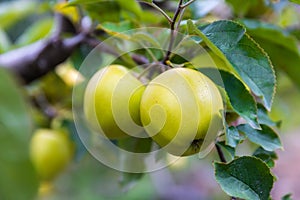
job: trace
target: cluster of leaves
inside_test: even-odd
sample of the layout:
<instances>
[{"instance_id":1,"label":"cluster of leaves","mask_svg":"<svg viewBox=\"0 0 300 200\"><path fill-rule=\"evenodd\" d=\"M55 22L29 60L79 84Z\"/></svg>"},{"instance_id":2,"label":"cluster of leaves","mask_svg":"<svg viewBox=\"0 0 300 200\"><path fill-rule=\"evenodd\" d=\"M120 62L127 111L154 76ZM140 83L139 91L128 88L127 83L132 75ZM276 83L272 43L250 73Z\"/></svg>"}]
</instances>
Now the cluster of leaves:
<instances>
[{"instance_id":1,"label":"cluster of leaves","mask_svg":"<svg viewBox=\"0 0 300 200\"><path fill-rule=\"evenodd\" d=\"M197 0L187 9L179 28L181 32L193 36L196 42L207 50L214 61L222 78L222 83L215 76L216 71L208 66L193 66L210 77L217 84L224 95L227 105L225 113L226 118L224 135L219 137L216 145L220 148L226 158L226 162L214 162L216 180L228 195L244 199L269 199L270 194L275 178L270 169L274 166L277 157L274 151L282 147L277 131L281 123L272 121L268 114L271 108L276 88L276 78L274 70L285 72L299 88L300 84L298 76L300 68L300 54L298 46L300 35L299 27L295 26L300 17L294 5L284 2L280 2L285 11L280 10L278 4L271 1L257 0L241 5L239 0L226 0L227 5L231 8L230 20L218 20L212 23L208 22L212 16L219 18L211 12L202 13L200 20L198 8L200 4ZM168 28L169 24L161 14L147 4L153 1L139 1L131 0L127 1L119 0L115 1L93 0L71 0L66 3L58 3L54 5L47 3L40 3L36 10L36 2L24 3L20 1L8 3L1 3L0 9L7 11L0 13L0 38L0 52L3 53L48 37L53 24L53 17L49 14L54 11L59 12L69 17L74 24L79 24L82 16L89 16L95 25L94 37L103 40L116 33L121 40L131 40L131 36L123 33L135 28L155 26ZM0 69L0 86L1 102L0 106L1 146L4 150L0 156L4 169L0 174L0 198L5 199L21 199L20 194L31 199L37 193L38 181L27 154L28 146L32 128L27 104L13 78L5 71ZM53 121L58 121L71 132L77 147L78 171L86 169L88 165L80 162L86 151L78 138L74 124L71 118L71 94L74 83L69 81L67 74L77 72L83 60L92 47L84 44L75 51L68 62L25 88L26 95L32 99L34 103L30 105L35 125L39 127L53 127ZM250 141L256 149L251 155L243 156L236 156L236 147L245 141ZM151 61L163 59L164 53L154 50L135 52ZM140 179L141 175L122 173L114 173L112 177L123 176L122 185L126 187L133 181ZM178 1L160 1L159 6L168 14L172 15L177 5ZM159 49L159 43L155 37L146 32L133 36L138 37L151 43ZM136 64L130 55L119 58L117 62L132 67ZM90 157L88 163L95 167L90 172L97 173L94 160ZM23 24L29 24L34 21L30 27L25 30ZM99 176L91 174L90 182ZM295 19L289 17L291 13L299 18ZM43 16L38 20L34 20L36 15ZM130 148L133 142L128 142L128 147L123 148ZM23 192L15 193L16 187ZM171 58L171 62L182 64L178 62ZM115 51L123 47L115 46ZM11 177L16 172L21 174ZM78 179L77 183L82 178L74 176ZM282 199L289 199L288 195ZM285 13L280 16L276 13ZM70 176L77 173L73 171ZM35 10L35 15L30 14ZM291 2L300 3L295 0Z\"/></svg>"}]
</instances>

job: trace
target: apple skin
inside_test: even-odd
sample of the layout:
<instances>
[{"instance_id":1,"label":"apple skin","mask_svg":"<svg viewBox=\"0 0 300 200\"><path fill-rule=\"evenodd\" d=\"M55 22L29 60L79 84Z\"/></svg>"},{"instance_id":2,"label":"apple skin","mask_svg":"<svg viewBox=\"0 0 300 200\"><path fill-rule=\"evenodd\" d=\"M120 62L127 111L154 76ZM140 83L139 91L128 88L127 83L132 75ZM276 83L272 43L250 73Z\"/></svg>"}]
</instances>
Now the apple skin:
<instances>
[{"instance_id":1,"label":"apple skin","mask_svg":"<svg viewBox=\"0 0 300 200\"><path fill-rule=\"evenodd\" d=\"M223 103L222 98L217 88L211 80L201 73L195 70L186 68L173 68L159 75L150 82L146 88L142 97L140 110L142 123L146 131L159 146L166 148L166 151L177 156L188 156L199 152L205 137L208 135L207 139L213 141L219 131L223 129L223 123L221 111L223 110Z\"/></svg>"},{"instance_id":2,"label":"apple skin","mask_svg":"<svg viewBox=\"0 0 300 200\"><path fill-rule=\"evenodd\" d=\"M141 131L140 110L140 102L145 86L136 78L132 75L126 67L119 65L111 65L101 69L93 75L86 88L84 99L84 112L87 121L95 131L105 135L108 139L118 139L126 137L129 135L136 135Z\"/></svg>"},{"instance_id":3,"label":"apple skin","mask_svg":"<svg viewBox=\"0 0 300 200\"><path fill-rule=\"evenodd\" d=\"M41 180L49 181L56 177L59 173L63 171L73 157L73 143L69 139L65 132L48 129L37 129L33 135L30 144L30 157L35 168Z\"/></svg>"}]
</instances>

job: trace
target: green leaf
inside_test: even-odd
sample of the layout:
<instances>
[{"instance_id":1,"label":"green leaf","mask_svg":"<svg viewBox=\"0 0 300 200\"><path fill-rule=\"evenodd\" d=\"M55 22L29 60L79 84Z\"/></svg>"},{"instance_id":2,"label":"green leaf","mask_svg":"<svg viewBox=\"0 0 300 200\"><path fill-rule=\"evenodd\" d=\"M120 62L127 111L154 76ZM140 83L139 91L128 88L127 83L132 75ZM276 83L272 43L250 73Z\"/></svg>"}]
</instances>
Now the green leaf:
<instances>
[{"instance_id":1,"label":"green leaf","mask_svg":"<svg viewBox=\"0 0 300 200\"><path fill-rule=\"evenodd\" d=\"M9 50L10 46L11 46L11 42L6 33L0 28L0 53L2 53L8 50Z\"/></svg>"},{"instance_id":2,"label":"green leaf","mask_svg":"<svg viewBox=\"0 0 300 200\"><path fill-rule=\"evenodd\" d=\"M134 28L134 25L129 21L123 21L119 23L106 22L99 25L104 28L102 29L106 30L110 30L108 31L113 32L117 33L126 31L130 30Z\"/></svg>"},{"instance_id":3,"label":"green leaf","mask_svg":"<svg viewBox=\"0 0 300 200\"><path fill-rule=\"evenodd\" d=\"M100 3L98 2L102 2L105 0L69 0L68 3L70 6L77 5L91 4Z\"/></svg>"},{"instance_id":4,"label":"green leaf","mask_svg":"<svg viewBox=\"0 0 300 200\"><path fill-rule=\"evenodd\" d=\"M217 21L203 28L201 32L189 19L188 24L189 33L199 35L212 51L225 61L226 64L236 71L243 81L248 85L255 95L261 97L266 108L270 110L275 92L275 87L276 83L274 71L268 56L264 52L245 32L245 28L236 22L223 20L221 21Z\"/></svg>"},{"instance_id":5,"label":"green leaf","mask_svg":"<svg viewBox=\"0 0 300 200\"><path fill-rule=\"evenodd\" d=\"M38 21L33 24L19 37L15 43L19 46L23 46L29 44L30 44L38 40L45 38L50 32L53 25L53 18L46 18Z\"/></svg>"},{"instance_id":6,"label":"green leaf","mask_svg":"<svg viewBox=\"0 0 300 200\"><path fill-rule=\"evenodd\" d=\"M215 177L224 192L231 196L237 197L242 199L251 200L268 200L270 195L271 190L274 182L274 177L271 172L267 165L259 159L254 157L245 156L234 160L228 164L224 163L214 163L215 171Z\"/></svg>"},{"instance_id":7,"label":"green leaf","mask_svg":"<svg viewBox=\"0 0 300 200\"><path fill-rule=\"evenodd\" d=\"M229 98L230 102L231 105L235 112L236 112L242 117L253 127L257 129L261 128L260 127L257 120L257 107L255 101L253 97L242 82L236 77L232 74L226 71L222 70L216 70L212 68L202 68L198 70L202 72L210 78L217 84L225 87L225 90ZM221 81L220 79L220 74L222 79Z\"/></svg>"},{"instance_id":8,"label":"green leaf","mask_svg":"<svg viewBox=\"0 0 300 200\"><path fill-rule=\"evenodd\" d=\"M226 158L226 160L230 160L230 161L234 159L235 155L235 148L232 147L225 144L225 141L220 141L222 142L217 142L216 145L218 145L222 150L222 151L224 154Z\"/></svg>"},{"instance_id":9,"label":"green leaf","mask_svg":"<svg viewBox=\"0 0 300 200\"><path fill-rule=\"evenodd\" d=\"M241 4L240 0L226 0L226 4L227 2L233 9L234 13L240 16L244 16L249 10L250 9L258 4L258 0L245 1L245 2Z\"/></svg>"},{"instance_id":10,"label":"green leaf","mask_svg":"<svg viewBox=\"0 0 300 200\"><path fill-rule=\"evenodd\" d=\"M29 149L28 144L18 138L17 136L1 127L0 140L0 178L0 199L24 200L28 200L35 199L36 194L37 195L39 183L36 173L29 158Z\"/></svg>"},{"instance_id":11,"label":"green leaf","mask_svg":"<svg viewBox=\"0 0 300 200\"><path fill-rule=\"evenodd\" d=\"M72 54L70 58L71 61L73 65L76 70L79 70L84 60L93 49L93 48L87 45L82 44L82 45L79 46L81 47L76 48ZM99 65L101 64L99 63L98 63Z\"/></svg>"},{"instance_id":12,"label":"green leaf","mask_svg":"<svg viewBox=\"0 0 300 200\"><path fill-rule=\"evenodd\" d=\"M12 76L8 75L10 74L2 68L0 68L0 97L1 95L0 102L0 124L5 128L11 133L17 136L24 141L29 141L31 134L31 119L28 113L29 113L28 106L25 102L25 100L22 95L22 92L19 87L15 82Z\"/></svg>"},{"instance_id":13,"label":"green leaf","mask_svg":"<svg viewBox=\"0 0 300 200\"><path fill-rule=\"evenodd\" d=\"M75 3L76 4L81 4L85 10L86 10L91 18L100 22L101 23L108 21L111 22L119 22L121 18L121 9L118 3L119 2L113 1L97 0L93 0L83 1L79 0L77 1L71 2L71 5Z\"/></svg>"},{"instance_id":14,"label":"green leaf","mask_svg":"<svg viewBox=\"0 0 300 200\"><path fill-rule=\"evenodd\" d=\"M297 66L300 66L300 53L298 47L298 42L296 38L281 28L272 24L269 24L264 22L252 20L243 20L242 23L244 23L250 36L253 37L268 54L271 60L275 67L285 71L295 84L300 88L300 80L298 76L300 72L300 68Z\"/></svg>"},{"instance_id":15,"label":"green leaf","mask_svg":"<svg viewBox=\"0 0 300 200\"><path fill-rule=\"evenodd\" d=\"M273 0L258 0L244 1L242 5L239 0L226 0L227 3L232 7L233 11L237 16L241 18L244 16L251 18L258 18L266 13L272 9L271 4L274 3Z\"/></svg>"},{"instance_id":16,"label":"green leaf","mask_svg":"<svg viewBox=\"0 0 300 200\"><path fill-rule=\"evenodd\" d=\"M242 139L239 133L237 128L233 126L228 127L227 125L225 134L226 136L226 145L227 145L234 148L237 146Z\"/></svg>"},{"instance_id":17,"label":"green leaf","mask_svg":"<svg viewBox=\"0 0 300 200\"><path fill-rule=\"evenodd\" d=\"M8 2L1 2L0 5L0 28L4 29L8 28L16 23L20 20L32 13L36 8L36 2L30 1L12 1Z\"/></svg>"},{"instance_id":18,"label":"green leaf","mask_svg":"<svg viewBox=\"0 0 300 200\"><path fill-rule=\"evenodd\" d=\"M240 22L246 27L247 31L247 33L254 38L260 38L275 44L279 45L284 48L291 51L296 52L298 52L297 41L296 39L283 29L275 25L260 21L247 19L245 19Z\"/></svg>"},{"instance_id":19,"label":"green leaf","mask_svg":"<svg viewBox=\"0 0 300 200\"><path fill-rule=\"evenodd\" d=\"M11 76L4 69L0 68L0 131L0 183L0 199L6 199L27 200L34 199L37 193L38 187L38 179L29 157L29 140L32 130L30 117L28 114L29 112L21 91Z\"/></svg>"},{"instance_id":20,"label":"green leaf","mask_svg":"<svg viewBox=\"0 0 300 200\"><path fill-rule=\"evenodd\" d=\"M239 131L244 132L249 139L249 140L261 146L266 150L269 151L273 151L277 149L282 148L282 145L280 139L278 135L274 130L269 127L265 125L261 125L262 130L256 130L254 129L250 126L246 124L242 124L237 127Z\"/></svg>"},{"instance_id":21,"label":"green leaf","mask_svg":"<svg viewBox=\"0 0 300 200\"><path fill-rule=\"evenodd\" d=\"M259 124L263 124L269 126L271 126L276 127L274 126L280 127L281 123L279 120L279 122L275 122L269 118L268 112L262 105L258 104L258 120Z\"/></svg>"},{"instance_id":22,"label":"green leaf","mask_svg":"<svg viewBox=\"0 0 300 200\"><path fill-rule=\"evenodd\" d=\"M265 150L261 147L257 148L253 154L253 156L254 156L261 159L262 160L271 168L273 168L275 164L274 160L276 160L278 158L275 152L271 151L267 151Z\"/></svg>"},{"instance_id":23,"label":"green leaf","mask_svg":"<svg viewBox=\"0 0 300 200\"><path fill-rule=\"evenodd\" d=\"M133 13L138 17L141 17L142 13L143 12L141 7L139 3L137 2L139 1L133 0L125 0L127 1L121 0L117 0L117 1L121 7L123 9Z\"/></svg>"},{"instance_id":24,"label":"green leaf","mask_svg":"<svg viewBox=\"0 0 300 200\"><path fill-rule=\"evenodd\" d=\"M288 194L284 195L281 199L282 200L292 200L292 194Z\"/></svg>"},{"instance_id":25,"label":"green leaf","mask_svg":"<svg viewBox=\"0 0 300 200\"><path fill-rule=\"evenodd\" d=\"M291 2L295 3L300 4L300 0L288 0Z\"/></svg>"}]
</instances>

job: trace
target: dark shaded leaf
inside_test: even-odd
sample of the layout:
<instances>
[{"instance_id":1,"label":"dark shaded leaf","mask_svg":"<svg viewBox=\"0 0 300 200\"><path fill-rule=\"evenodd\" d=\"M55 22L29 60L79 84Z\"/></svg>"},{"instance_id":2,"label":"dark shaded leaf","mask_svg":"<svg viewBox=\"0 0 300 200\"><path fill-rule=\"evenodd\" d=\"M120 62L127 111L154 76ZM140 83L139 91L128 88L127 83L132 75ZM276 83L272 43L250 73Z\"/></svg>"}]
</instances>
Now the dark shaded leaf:
<instances>
[{"instance_id":1,"label":"dark shaded leaf","mask_svg":"<svg viewBox=\"0 0 300 200\"><path fill-rule=\"evenodd\" d=\"M250 126L246 124L242 124L237 127L239 131L243 132L249 139L251 141L261 146L266 150L269 151L273 151L277 149L282 148L282 145L280 139L278 135L274 130L269 127L265 125L261 125L262 130L256 130L254 129Z\"/></svg>"},{"instance_id":2,"label":"dark shaded leaf","mask_svg":"<svg viewBox=\"0 0 300 200\"><path fill-rule=\"evenodd\" d=\"M228 195L248 200L268 200L270 195L274 180L274 177L271 172L267 165L259 159L253 157L245 156L234 160L228 164L222 163L215 163L215 177L217 181L221 187Z\"/></svg>"},{"instance_id":3,"label":"dark shaded leaf","mask_svg":"<svg viewBox=\"0 0 300 200\"><path fill-rule=\"evenodd\" d=\"M273 168L275 164L274 160L276 160L278 158L275 152L271 151L267 151L265 150L261 147L260 147L258 148L257 148L253 154L253 156L257 157L264 161L270 168Z\"/></svg>"}]
</instances>

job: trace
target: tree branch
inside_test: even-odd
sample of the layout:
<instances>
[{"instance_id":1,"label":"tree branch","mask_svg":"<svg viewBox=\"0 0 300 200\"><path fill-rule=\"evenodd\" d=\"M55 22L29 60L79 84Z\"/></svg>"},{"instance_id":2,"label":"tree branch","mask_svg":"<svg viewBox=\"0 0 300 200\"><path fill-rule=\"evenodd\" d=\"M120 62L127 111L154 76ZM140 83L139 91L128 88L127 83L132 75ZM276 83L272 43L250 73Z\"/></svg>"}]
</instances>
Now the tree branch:
<instances>
[{"instance_id":1,"label":"tree branch","mask_svg":"<svg viewBox=\"0 0 300 200\"><path fill-rule=\"evenodd\" d=\"M4 54L0 55L0 65L11 70L22 78L26 84L31 82L36 79L44 75L55 68L59 64L63 62L71 55L73 51L84 39L86 35L80 34L71 38L65 39L52 39L39 41L31 45L26 46L9 52Z\"/></svg>"},{"instance_id":2,"label":"tree branch","mask_svg":"<svg viewBox=\"0 0 300 200\"><path fill-rule=\"evenodd\" d=\"M12 71L17 75L27 84L41 77L51 71L55 69L56 66L65 61L70 57L73 52L80 44L85 43L93 47L95 47L99 45L101 41L89 35L91 34L86 30L82 30L81 32L77 33L76 29L70 20L61 14L55 13L55 28L50 38L36 42L27 46L16 49L0 55L0 66L8 69ZM134 61L138 64L144 64L149 62L148 59L141 55L133 54L132 57ZM120 56L112 47L102 44L100 50L108 53L113 55ZM64 32L71 32L76 35L72 37L63 39L62 36Z\"/></svg>"},{"instance_id":3,"label":"tree branch","mask_svg":"<svg viewBox=\"0 0 300 200\"><path fill-rule=\"evenodd\" d=\"M170 40L167 52L165 57L162 62L162 63L167 64L167 62L170 58L171 52L172 50L175 37L175 26L177 19L181 12L184 8L181 7L181 6L183 2L183 0L180 0L178 4L178 6L172 19L170 28L171 28Z\"/></svg>"},{"instance_id":4,"label":"tree branch","mask_svg":"<svg viewBox=\"0 0 300 200\"><path fill-rule=\"evenodd\" d=\"M56 25L53 33L50 38L43 40L37 42L30 45L13 50L1 55L0 56L0 66L7 68L12 71L23 79L24 83L27 84L44 75L55 68L59 64L63 62L71 55L73 51L83 40L87 35L80 33L70 38L62 39L61 36L64 32L76 32L75 28L68 18L60 14L56 13L55 16L55 20Z\"/></svg>"}]
</instances>

